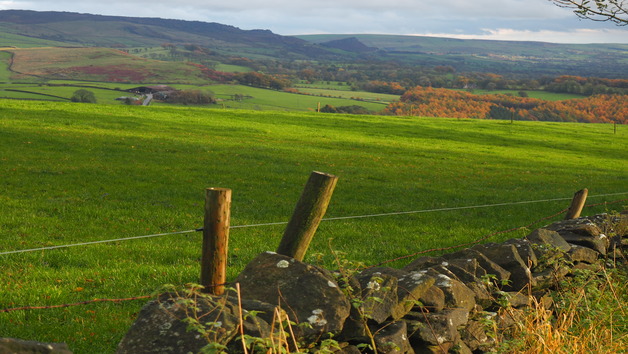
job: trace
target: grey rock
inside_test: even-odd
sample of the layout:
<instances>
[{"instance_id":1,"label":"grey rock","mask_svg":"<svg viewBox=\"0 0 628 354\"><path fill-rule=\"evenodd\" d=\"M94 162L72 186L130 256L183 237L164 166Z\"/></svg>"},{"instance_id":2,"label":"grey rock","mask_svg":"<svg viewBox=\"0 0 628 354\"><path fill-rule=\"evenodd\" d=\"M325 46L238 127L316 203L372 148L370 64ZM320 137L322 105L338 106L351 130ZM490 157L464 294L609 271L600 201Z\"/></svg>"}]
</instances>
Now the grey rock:
<instances>
[{"instance_id":1,"label":"grey rock","mask_svg":"<svg viewBox=\"0 0 628 354\"><path fill-rule=\"evenodd\" d=\"M241 295L242 299L253 299L282 307L293 321L300 323L308 323L312 327L302 326L297 326L296 330L299 337L319 337L329 333L336 334L340 332L346 319L349 315L351 306L349 301L340 288L331 273L323 269L309 265L291 258L271 252L266 252L259 255L249 263L235 281L240 283Z\"/></svg>"},{"instance_id":2,"label":"grey rock","mask_svg":"<svg viewBox=\"0 0 628 354\"><path fill-rule=\"evenodd\" d=\"M363 274L376 275L389 275L397 278L397 303L392 310L391 314L393 322L401 318L412 309L412 308L419 299L435 281L432 277L427 276L424 271L408 271L386 267L372 267L361 273Z\"/></svg>"},{"instance_id":3,"label":"grey rock","mask_svg":"<svg viewBox=\"0 0 628 354\"><path fill-rule=\"evenodd\" d=\"M494 340L487 335L487 329L486 325L482 322L478 320L470 320L461 331L460 329L461 341L465 343L471 351L481 351L483 352L488 349L494 345Z\"/></svg>"},{"instance_id":4,"label":"grey rock","mask_svg":"<svg viewBox=\"0 0 628 354\"><path fill-rule=\"evenodd\" d=\"M195 353L211 342L226 345L236 336L239 326L240 315L238 306L230 302L224 297L214 297L207 295L192 298L180 297L176 294L162 294L158 299L150 302L143 307L135 321L118 346L117 353L184 353L191 352ZM260 337L268 336L271 332L268 324L259 318L250 317L245 320L244 327L249 335ZM191 330L187 319L196 319L200 325L197 330Z\"/></svg>"},{"instance_id":5,"label":"grey rock","mask_svg":"<svg viewBox=\"0 0 628 354\"><path fill-rule=\"evenodd\" d=\"M571 247L561 236L555 231L543 228L535 230L526 237L526 238L530 243L535 244L544 245L559 249L565 252L569 251Z\"/></svg>"},{"instance_id":6,"label":"grey rock","mask_svg":"<svg viewBox=\"0 0 628 354\"><path fill-rule=\"evenodd\" d=\"M586 263L591 264L595 263L598 259L599 253L596 251L590 248L576 245L572 245L572 249L567 253L568 259L573 262L582 262Z\"/></svg>"},{"instance_id":7,"label":"grey rock","mask_svg":"<svg viewBox=\"0 0 628 354\"><path fill-rule=\"evenodd\" d=\"M487 274L495 275L499 282L509 280L510 276L510 272L505 269L487 257L483 254L475 250L469 248L449 254L442 256L448 260L461 259L475 259L481 267L485 270Z\"/></svg>"},{"instance_id":8,"label":"grey rock","mask_svg":"<svg viewBox=\"0 0 628 354\"><path fill-rule=\"evenodd\" d=\"M510 239L504 242L504 244L510 244L514 245L521 258L528 267L531 268L535 267L537 265L538 261L536 254L533 249L532 244L528 239L522 238L517 238L515 239Z\"/></svg>"},{"instance_id":9,"label":"grey rock","mask_svg":"<svg viewBox=\"0 0 628 354\"><path fill-rule=\"evenodd\" d=\"M430 268L430 269L454 279L460 281L474 293L475 301L478 304L482 307L487 307L491 305L493 301L491 294L485 285L482 281L470 273L463 269L447 262L443 263L445 264Z\"/></svg>"},{"instance_id":10,"label":"grey rock","mask_svg":"<svg viewBox=\"0 0 628 354\"><path fill-rule=\"evenodd\" d=\"M0 338L0 353L3 354L70 354L72 353L65 343L47 343L34 341L30 341L12 338Z\"/></svg>"},{"instance_id":11,"label":"grey rock","mask_svg":"<svg viewBox=\"0 0 628 354\"><path fill-rule=\"evenodd\" d=\"M398 279L390 275L373 273L375 274L360 274L356 276L361 285L361 292L359 295L361 298L361 305L362 313L377 322L381 324L391 317L395 308L398 304L397 290L397 285Z\"/></svg>"},{"instance_id":12,"label":"grey rock","mask_svg":"<svg viewBox=\"0 0 628 354\"><path fill-rule=\"evenodd\" d=\"M477 259L473 258L468 258L466 259L449 259L447 262L451 265L453 265L462 269L471 274L477 278L480 279L488 274L485 269L481 267Z\"/></svg>"},{"instance_id":13,"label":"grey rock","mask_svg":"<svg viewBox=\"0 0 628 354\"><path fill-rule=\"evenodd\" d=\"M547 227L559 233L562 238L569 243L591 248L599 252L600 254L605 255L610 244L610 239L604 234L598 226L586 218L577 218L579 219L567 220L553 224Z\"/></svg>"},{"instance_id":14,"label":"grey rock","mask_svg":"<svg viewBox=\"0 0 628 354\"><path fill-rule=\"evenodd\" d=\"M532 277L530 269L520 256L515 245L513 244L503 244L489 243L477 245L471 248L483 254L496 263L511 273L509 278L510 282L503 288L510 290L519 291L529 285L534 285L534 281Z\"/></svg>"},{"instance_id":15,"label":"grey rock","mask_svg":"<svg viewBox=\"0 0 628 354\"><path fill-rule=\"evenodd\" d=\"M445 306L449 308L463 308L469 311L476 305L475 296L474 292L461 282L443 274L440 274L432 269L428 269L428 275L433 275L436 280L434 285L442 290L445 296Z\"/></svg>"},{"instance_id":16,"label":"grey rock","mask_svg":"<svg viewBox=\"0 0 628 354\"><path fill-rule=\"evenodd\" d=\"M421 306L431 312L435 312L442 311L445 306L445 295L443 291L438 286L433 285L426 290L420 297L419 300L423 306Z\"/></svg>"},{"instance_id":17,"label":"grey rock","mask_svg":"<svg viewBox=\"0 0 628 354\"><path fill-rule=\"evenodd\" d=\"M374 337L377 348L377 353L388 354L415 354L410 344L407 331L407 323L404 321L394 321L386 324L375 331Z\"/></svg>"},{"instance_id":18,"label":"grey rock","mask_svg":"<svg viewBox=\"0 0 628 354\"><path fill-rule=\"evenodd\" d=\"M460 339L458 328L465 326L469 318L469 311L461 308L455 309L447 309L438 313L426 313L411 317L407 321L409 325L408 331L413 348L416 348L425 343L429 345L436 346L446 343L455 343Z\"/></svg>"}]
</instances>

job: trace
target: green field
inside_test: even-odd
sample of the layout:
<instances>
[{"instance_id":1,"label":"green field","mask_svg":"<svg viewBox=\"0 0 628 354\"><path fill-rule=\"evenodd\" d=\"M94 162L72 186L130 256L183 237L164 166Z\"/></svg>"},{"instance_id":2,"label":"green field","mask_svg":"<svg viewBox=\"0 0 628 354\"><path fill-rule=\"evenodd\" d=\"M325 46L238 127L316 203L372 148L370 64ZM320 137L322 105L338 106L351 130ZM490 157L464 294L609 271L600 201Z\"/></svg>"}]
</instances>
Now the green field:
<instances>
[{"instance_id":1,"label":"green field","mask_svg":"<svg viewBox=\"0 0 628 354\"><path fill-rule=\"evenodd\" d=\"M214 92L217 98L229 100L223 104L228 108L264 110L306 111L315 111L320 103L321 107L326 105L339 106L359 105L373 111L380 111L384 109L386 104L382 102L366 102L354 100L347 98L323 97L290 93L263 89L240 85L210 85L206 87ZM233 95L238 94L251 97L245 98L241 101L232 101ZM356 96L360 93L352 93Z\"/></svg>"},{"instance_id":2,"label":"green field","mask_svg":"<svg viewBox=\"0 0 628 354\"><path fill-rule=\"evenodd\" d=\"M522 226L565 208L576 189L589 188L591 204L625 198L627 194L603 197L599 195L627 192L628 131L621 125L615 135L611 125L584 124L412 118L167 107L142 107L0 100L0 252L194 229L202 226L204 189L210 187L233 188L232 226L287 221L311 171L322 171L340 176L327 218L498 204L505 205L322 222L306 260L319 252L330 267L329 246L347 253L348 259L373 264L430 248L457 245L496 231ZM55 305L101 298L115 299L150 294L164 285L198 281L201 240L199 232L36 252L0 255L0 308ZM112 353L144 302L100 303L66 308L0 313L0 333L6 337L65 342L77 353ZM276 249L285 226L275 225L232 229L228 278L232 279L258 252ZM619 204L585 209L590 214L623 207ZM491 239L498 240L526 235L525 229ZM551 200L557 198L562 200L516 204L523 201ZM410 260L392 262L399 267Z\"/></svg>"},{"instance_id":3,"label":"green field","mask_svg":"<svg viewBox=\"0 0 628 354\"><path fill-rule=\"evenodd\" d=\"M382 109L388 104L394 101L398 101L401 96L398 95L375 93L360 91L341 90L342 87L334 89L308 88L303 88L299 87L298 90L301 92L316 96L329 97L339 97L351 99L357 98L369 102L377 103L381 104Z\"/></svg>"},{"instance_id":4,"label":"green field","mask_svg":"<svg viewBox=\"0 0 628 354\"><path fill-rule=\"evenodd\" d=\"M530 98L534 98L549 101L557 101L573 99L577 99L587 97L579 94L557 93L545 91L535 90L482 90L478 89L470 91L474 94L480 95L493 94L507 94L515 96L519 96L519 92L522 91L526 92ZM469 91L467 90L457 90L460 91Z\"/></svg>"}]
</instances>

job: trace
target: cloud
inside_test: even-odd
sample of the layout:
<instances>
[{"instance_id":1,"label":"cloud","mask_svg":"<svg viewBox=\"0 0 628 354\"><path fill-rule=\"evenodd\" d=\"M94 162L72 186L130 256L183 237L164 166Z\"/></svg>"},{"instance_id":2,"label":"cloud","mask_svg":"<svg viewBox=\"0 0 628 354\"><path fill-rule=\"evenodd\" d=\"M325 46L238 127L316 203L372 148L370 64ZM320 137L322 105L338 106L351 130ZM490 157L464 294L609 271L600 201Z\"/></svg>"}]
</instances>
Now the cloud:
<instances>
[{"instance_id":1,"label":"cloud","mask_svg":"<svg viewBox=\"0 0 628 354\"><path fill-rule=\"evenodd\" d=\"M444 33L425 33L416 35L439 37L444 37L464 39L506 40L511 41L536 41L560 43L597 43L601 42L610 43L628 43L627 32L619 29L578 29L567 31L539 30L538 31L530 30L518 30L512 29L500 28L498 29L484 29L484 34L466 34Z\"/></svg>"},{"instance_id":2,"label":"cloud","mask_svg":"<svg viewBox=\"0 0 628 354\"><path fill-rule=\"evenodd\" d=\"M323 33L351 33L472 35L476 38L497 39L538 40L569 42L617 42L620 36L627 38L621 42L628 41L628 28L618 29L610 24L579 20L570 10L557 7L547 0L387 0L247 0L235 1L213 0L153 0L149 2L132 0L112 0L105 2L98 0L0 0L0 9L21 9L67 11L109 15L139 17L155 17L213 22L235 26L244 29L269 29L276 33L285 35ZM588 27L592 29L595 33L587 32Z\"/></svg>"}]
</instances>

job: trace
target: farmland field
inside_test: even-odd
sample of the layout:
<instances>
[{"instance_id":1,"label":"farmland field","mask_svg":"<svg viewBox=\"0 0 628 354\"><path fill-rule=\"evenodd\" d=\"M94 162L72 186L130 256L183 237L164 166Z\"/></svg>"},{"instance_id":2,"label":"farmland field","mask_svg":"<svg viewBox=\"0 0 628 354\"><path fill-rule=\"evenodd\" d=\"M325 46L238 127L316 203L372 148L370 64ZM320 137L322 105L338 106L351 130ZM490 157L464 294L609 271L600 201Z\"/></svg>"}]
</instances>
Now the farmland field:
<instances>
[{"instance_id":1,"label":"farmland field","mask_svg":"<svg viewBox=\"0 0 628 354\"><path fill-rule=\"evenodd\" d=\"M201 242L198 232L33 252L1 254L9 251L188 230L202 226L204 189L210 187L233 188L232 226L287 221L311 170L322 171L340 176L327 216L340 217L414 211L424 212L322 222L306 260L321 252L323 261L330 266L329 246L347 253L347 259L373 264L431 248L458 245L500 230L523 226L565 208L576 189L590 188L590 204L627 198L628 131L620 125L615 134L611 125L422 118L361 116L299 112L260 112L244 110L167 107L142 107L0 100L0 263L0 308L65 304L100 298L114 299L150 294L165 284L198 283ZM112 353L146 300L0 313L0 332L3 336L64 342L76 353ZM232 279L258 252L276 249L283 231L283 224L232 229L228 279ZM622 209L622 203L585 209L586 214ZM491 239L496 241L525 235L529 230L521 230ZM390 264L399 267L410 260L404 259Z\"/></svg>"}]
</instances>

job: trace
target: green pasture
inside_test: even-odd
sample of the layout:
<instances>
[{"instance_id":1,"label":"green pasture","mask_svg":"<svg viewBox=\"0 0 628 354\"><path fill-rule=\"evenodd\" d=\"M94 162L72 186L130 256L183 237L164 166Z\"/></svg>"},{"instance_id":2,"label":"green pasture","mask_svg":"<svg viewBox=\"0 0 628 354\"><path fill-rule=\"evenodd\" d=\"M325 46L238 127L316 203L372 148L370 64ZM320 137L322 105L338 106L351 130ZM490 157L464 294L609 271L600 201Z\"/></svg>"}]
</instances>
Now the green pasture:
<instances>
[{"instance_id":1,"label":"green pasture","mask_svg":"<svg viewBox=\"0 0 628 354\"><path fill-rule=\"evenodd\" d=\"M0 84L0 98L29 99L52 101L61 101L68 100L73 96L74 92L80 89L85 89L94 93L98 103L119 104L122 102L114 99L123 96L133 96L132 94L105 88L105 85L100 86L95 86L91 83L84 83L76 82L71 86L73 84L59 85L37 84Z\"/></svg>"},{"instance_id":2,"label":"green pasture","mask_svg":"<svg viewBox=\"0 0 628 354\"><path fill-rule=\"evenodd\" d=\"M355 91L335 89L304 88L298 88L299 92L301 92L316 96L330 97L328 96L352 99L358 98L366 101L380 103L382 106L381 110L388 104L394 101L399 101L400 95L385 94L360 91Z\"/></svg>"},{"instance_id":3,"label":"green pasture","mask_svg":"<svg viewBox=\"0 0 628 354\"><path fill-rule=\"evenodd\" d=\"M342 106L359 105L373 111L379 111L386 107L383 103L365 102L343 98L320 97L316 96L290 93L279 91L269 90L240 85L208 85L207 88L214 92L216 97L225 100L223 105L227 108L265 110L313 111L317 110L318 102L322 107L328 104L334 106ZM247 96L251 98L245 98L241 101L232 101L235 94Z\"/></svg>"},{"instance_id":4,"label":"green pasture","mask_svg":"<svg viewBox=\"0 0 628 354\"><path fill-rule=\"evenodd\" d=\"M251 72L254 71L250 68L244 66L228 64L223 64L221 63L216 66L215 70L223 72L240 73Z\"/></svg>"},{"instance_id":5,"label":"green pasture","mask_svg":"<svg viewBox=\"0 0 628 354\"><path fill-rule=\"evenodd\" d=\"M142 107L0 100L0 263L0 308L57 305L96 299L116 299L151 294L163 284L198 282L201 235L197 232L51 250L9 254L2 252L196 229L202 226L205 187L223 187L233 189L232 224L239 226L287 221L311 171L323 171L340 177L326 217L360 216L415 211L422 212L322 222L305 261L320 252L324 263L333 268L329 247L347 254L346 258L370 265L428 249L459 245L497 231L523 226L564 209L575 191L587 186L592 204L627 198L628 131L621 125L615 134L609 125L416 118L169 107ZM146 300L0 313L1 336L67 343L75 353L112 353ZM228 275L230 280L260 252L276 249L283 232L283 224L232 229ZM625 207L625 203L585 209L586 215ZM491 241L524 236L529 229L493 237ZM410 258L388 264L402 267Z\"/></svg>"},{"instance_id":6,"label":"green pasture","mask_svg":"<svg viewBox=\"0 0 628 354\"><path fill-rule=\"evenodd\" d=\"M11 56L11 53L4 51L0 50L0 83L4 82L8 82L10 79L10 74L9 68Z\"/></svg>"},{"instance_id":7,"label":"green pasture","mask_svg":"<svg viewBox=\"0 0 628 354\"><path fill-rule=\"evenodd\" d=\"M557 93L538 90L522 90L528 94L528 97L533 98L540 99L548 101L558 101L572 99L584 98L586 96L578 94L561 93ZM477 89L470 91L474 94L482 95L489 94L509 94L518 97L521 90L486 90Z\"/></svg>"}]
</instances>

